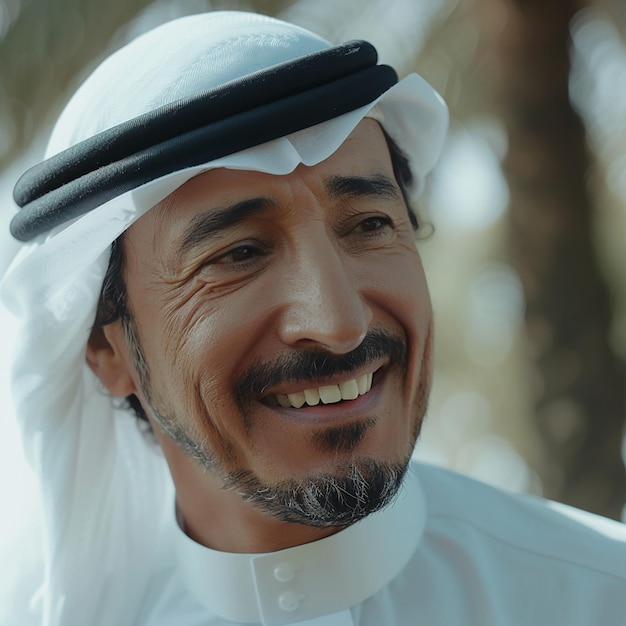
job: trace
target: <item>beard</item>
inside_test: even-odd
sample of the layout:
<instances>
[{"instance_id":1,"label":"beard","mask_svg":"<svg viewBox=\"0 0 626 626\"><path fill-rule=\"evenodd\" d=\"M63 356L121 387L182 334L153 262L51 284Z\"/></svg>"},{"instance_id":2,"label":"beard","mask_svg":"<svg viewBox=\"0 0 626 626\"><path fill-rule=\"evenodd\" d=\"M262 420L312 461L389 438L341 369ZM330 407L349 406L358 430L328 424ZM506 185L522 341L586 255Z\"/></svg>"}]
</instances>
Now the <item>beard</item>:
<instances>
[{"instance_id":1,"label":"beard","mask_svg":"<svg viewBox=\"0 0 626 626\"><path fill-rule=\"evenodd\" d=\"M124 329L147 408L169 438L189 457L222 480L224 489L234 491L258 509L280 521L320 528L348 526L387 506L397 495L408 467L426 409L430 380L421 381L417 391L415 426L406 453L400 461L386 462L368 457L358 458L335 467L332 473L318 473L302 478L266 484L252 471L239 469L227 470L220 459L206 444L206 439L187 427L162 405L155 396L135 320L130 316L124 322ZM305 381L313 377L329 377L353 371L380 357L386 357L391 365L405 370L407 361L406 343L403 339L380 330L372 330L354 351L342 356L322 351L305 351L277 359L270 363L255 363L234 384L235 397L246 429L252 428L254 402L258 402L263 390L280 383ZM376 423L375 418L355 424L321 429L314 437L315 445L321 450L343 452L356 448L368 429Z\"/></svg>"},{"instance_id":2,"label":"beard","mask_svg":"<svg viewBox=\"0 0 626 626\"><path fill-rule=\"evenodd\" d=\"M411 456L402 463L391 464L368 458L346 464L331 474L320 474L303 480L282 482L272 486L264 485L251 471L231 472L225 482L225 488L236 490L244 499L275 518L285 522L296 523L319 528L348 526L385 507L393 500L400 488Z\"/></svg>"}]
</instances>

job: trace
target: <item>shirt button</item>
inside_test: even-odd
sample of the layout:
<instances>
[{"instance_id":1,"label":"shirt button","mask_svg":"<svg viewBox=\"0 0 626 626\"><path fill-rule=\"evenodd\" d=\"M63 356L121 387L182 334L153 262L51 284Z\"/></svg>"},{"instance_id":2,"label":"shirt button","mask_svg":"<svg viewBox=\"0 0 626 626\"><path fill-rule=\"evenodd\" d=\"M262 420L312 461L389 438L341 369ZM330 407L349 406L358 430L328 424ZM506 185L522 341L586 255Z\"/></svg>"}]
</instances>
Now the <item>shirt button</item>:
<instances>
[{"instance_id":1,"label":"shirt button","mask_svg":"<svg viewBox=\"0 0 626 626\"><path fill-rule=\"evenodd\" d=\"M302 600L304 596L291 591L288 591L281 594L278 600L278 604L283 611L294 611L298 609Z\"/></svg>"},{"instance_id":2,"label":"shirt button","mask_svg":"<svg viewBox=\"0 0 626 626\"><path fill-rule=\"evenodd\" d=\"M277 581L282 582L287 582L293 579L295 575L295 571L294 567L290 563L282 562L275 567L274 572L274 576Z\"/></svg>"}]
</instances>

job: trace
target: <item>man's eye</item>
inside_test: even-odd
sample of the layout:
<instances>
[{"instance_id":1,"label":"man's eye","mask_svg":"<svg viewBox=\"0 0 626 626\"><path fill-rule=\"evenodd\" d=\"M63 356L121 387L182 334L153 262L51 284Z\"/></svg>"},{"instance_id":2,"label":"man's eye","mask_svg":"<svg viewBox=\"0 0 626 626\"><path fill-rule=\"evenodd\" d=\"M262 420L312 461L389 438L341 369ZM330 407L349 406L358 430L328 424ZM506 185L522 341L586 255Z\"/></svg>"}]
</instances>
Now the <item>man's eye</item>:
<instances>
[{"instance_id":1,"label":"man's eye","mask_svg":"<svg viewBox=\"0 0 626 626\"><path fill-rule=\"evenodd\" d=\"M359 223L359 227L362 231L367 232L373 232L381 230L387 227L392 226L392 221L388 218L378 216L374 216L366 219Z\"/></svg>"},{"instance_id":2,"label":"man's eye","mask_svg":"<svg viewBox=\"0 0 626 626\"><path fill-rule=\"evenodd\" d=\"M218 262L223 263L241 263L249 260L260 254L256 248L250 245L243 245L229 251L218 259Z\"/></svg>"}]
</instances>

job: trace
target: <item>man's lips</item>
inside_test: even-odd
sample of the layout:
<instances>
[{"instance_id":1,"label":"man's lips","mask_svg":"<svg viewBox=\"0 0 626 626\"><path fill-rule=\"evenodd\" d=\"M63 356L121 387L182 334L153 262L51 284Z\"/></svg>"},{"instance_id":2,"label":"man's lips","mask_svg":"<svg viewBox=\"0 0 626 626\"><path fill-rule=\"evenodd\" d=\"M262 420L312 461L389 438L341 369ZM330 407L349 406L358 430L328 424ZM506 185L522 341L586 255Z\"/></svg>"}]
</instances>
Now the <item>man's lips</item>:
<instances>
[{"instance_id":1,"label":"man's lips","mask_svg":"<svg viewBox=\"0 0 626 626\"><path fill-rule=\"evenodd\" d=\"M280 393L270 394L264 398L264 403L271 407L298 408L332 404L347 400L354 400L359 397L367 394L371 389L373 376L377 368L340 382L307 387L287 393Z\"/></svg>"},{"instance_id":2,"label":"man's lips","mask_svg":"<svg viewBox=\"0 0 626 626\"><path fill-rule=\"evenodd\" d=\"M283 352L270 359L256 359L234 382L234 395L241 410L246 413L253 411L255 406L259 404L284 416L287 412L312 414L316 411L329 412L332 407L348 408L368 404L365 400L372 399L379 381L383 381L389 368L397 369L401 372L406 369L407 346L404 338L378 328L372 328L359 346L347 354L335 354L318 348ZM363 374L372 374L373 380L363 379Z\"/></svg>"}]
</instances>

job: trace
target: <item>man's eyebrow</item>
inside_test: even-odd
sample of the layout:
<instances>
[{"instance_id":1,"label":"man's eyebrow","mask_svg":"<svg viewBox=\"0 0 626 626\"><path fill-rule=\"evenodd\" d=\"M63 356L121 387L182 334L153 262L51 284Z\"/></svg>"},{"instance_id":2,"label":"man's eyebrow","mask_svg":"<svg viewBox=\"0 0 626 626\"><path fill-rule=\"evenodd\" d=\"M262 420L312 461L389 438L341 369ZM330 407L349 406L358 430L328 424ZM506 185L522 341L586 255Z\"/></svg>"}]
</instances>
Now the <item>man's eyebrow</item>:
<instances>
[{"instance_id":1,"label":"man's eyebrow","mask_svg":"<svg viewBox=\"0 0 626 626\"><path fill-rule=\"evenodd\" d=\"M249 217L270 208L274 205L270 199L263 197L256 197L241 201L231 205L203 212L195 216L188 225L183 234L181 243L179 247L179 253L186 253L199 244L217 236L219 232L235 225Z\"/></svg>"},{"instance_id":2,"label":"man's eyebrow","mask_svg":"<svg viewBox=\"0 0 626 626\"><path fill-rule=\"evenodd\" d=\"M338 199L350 197L364 197L369 196L393 199L401 199L401 195L398 186L392 178L382 174L376 174L369 176L333 176L328 178L324 181L328 195L332 198Z\"/></svg>"},{"instance_id":3,"label":"man's eyebrow","mask_svg":"<svg viewBox=\"0 0 626 626\"><path fill-rule=\"evenodd\" d=\"M181 243L178 250L179 254L187 253L197 245L217 236L219 232L235 225L251 216L267 210L275 205L268 197L253 197L227 206L209 210L196 215L187 226L183 234ZM399 188L393 179L383 174L375 174L370 176L351 176L339 175L326 178L324 184L329 197L336 199L351 197L365 197L369 196L396 199L401 198Z\"/></svg>"}]
</instances>

